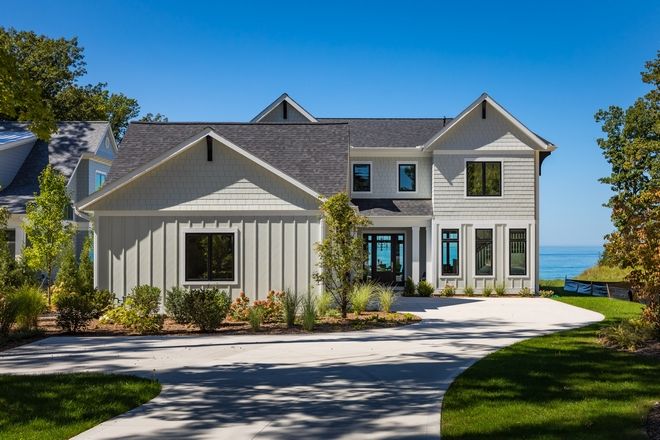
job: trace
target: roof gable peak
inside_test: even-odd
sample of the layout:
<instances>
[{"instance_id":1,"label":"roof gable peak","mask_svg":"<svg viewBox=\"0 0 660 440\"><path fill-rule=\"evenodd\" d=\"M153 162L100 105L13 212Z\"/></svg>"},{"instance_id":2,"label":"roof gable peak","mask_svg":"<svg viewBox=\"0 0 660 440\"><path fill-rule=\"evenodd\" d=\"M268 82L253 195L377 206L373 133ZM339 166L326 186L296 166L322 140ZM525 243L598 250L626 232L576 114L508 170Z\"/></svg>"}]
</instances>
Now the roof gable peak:
<instances>
[{"instance_id":1,"label":"roof gable peak","mask_svg":"<svg viewBox=\"0 0 660 440\"><path fill-rule=\"evenodd\" d=\"M264 119L273 113L275 109L282 107L284 113L280 119L285 121L288 120L288 109L290 107L301 116L303 121L312 122L318 122L316 118L308 112L292 98L286 93L285 92L269 105L250 121L252 123L262 122ZM301 122L297 120L293 122ZM273 121L263 121L265 122L271 122Z\"/></svg>"}]
</instances>

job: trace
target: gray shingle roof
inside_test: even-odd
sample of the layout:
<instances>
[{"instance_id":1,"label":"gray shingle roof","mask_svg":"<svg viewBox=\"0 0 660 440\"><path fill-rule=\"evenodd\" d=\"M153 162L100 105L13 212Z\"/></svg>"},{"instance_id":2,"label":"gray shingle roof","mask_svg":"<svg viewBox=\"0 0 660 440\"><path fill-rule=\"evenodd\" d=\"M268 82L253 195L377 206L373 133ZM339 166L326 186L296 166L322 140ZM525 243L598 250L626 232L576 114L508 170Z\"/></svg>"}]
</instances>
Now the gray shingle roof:
<instances>
[{"instance_id":1,"label":"gray shingle roof","mask_svg":"<svg viewBox=\"0 0 660 440\"><path fill-rule=\"evenodd\" d=\"M206 123L202 122L180 123L149 123L135 122L130 124L121 144L118 156L114 161L108 177L108 183L119 179L209 127L221 136L324 196L347 190L348 151L348 129L346 124L304 123L300 124L250 123Z\"/></svg>"},{"instance_id":2,"label":"gray shingle roof","mask_svg":"<svg viewBox=\"0 0 660 440\"><path fill-rule=\"evenodd\" d=\"M38 140L34 143L32 149L13 180L7 187L0 190L0 206L5 206L13 213L24 213L26 204L38 190L38 177L41 172L49 163L66 177L70 178L82 154L86 152L93 152L101 141L108 127L108 122L96 122L72 121L72 122L58 122L58 132L53 135L48 143ZM0 132L14 132L26 129L26 124L14 122L0 122Z\"/></svg>"},{"instance_id":3,"label":"gray shingle roof","mask_svg":"<svg viewBox=\"0 0 660 440\"><path fill-rule=\"evenodd\" d=\"M442 129L444 125L450 122L452 118L331 118L318 118L318 122L348 123L350 131L350 142L352 147L407 147L411 148L425 144L430 138Z\"/></svg>"},{"instance_id":4,"label":"gray shingle roof","mask_svg":"<svg viewBox=\"0 0 660 440\"><path fill-rule=\"evenodd\" d=\"M432 203L431 199L352 199L351 203L355 205L361 214L369 216L413 215L416 216L431 216L433 212Z\"/></svg>"}]
</instances>

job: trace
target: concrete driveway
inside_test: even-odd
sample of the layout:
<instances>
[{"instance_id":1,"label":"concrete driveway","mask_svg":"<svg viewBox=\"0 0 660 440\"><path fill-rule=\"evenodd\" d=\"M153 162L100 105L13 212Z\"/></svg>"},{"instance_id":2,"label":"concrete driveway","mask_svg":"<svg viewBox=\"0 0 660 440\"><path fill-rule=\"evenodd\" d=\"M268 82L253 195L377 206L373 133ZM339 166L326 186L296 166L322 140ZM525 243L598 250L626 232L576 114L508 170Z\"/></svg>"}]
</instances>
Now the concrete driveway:
<instances>
[{"instance_id":1,"label":"concrete driveway","mask_svg":"<svg viewBox=\"0 0 660 440\"><path fill-rule=\"evenodd\" d=\"M399 328L347 333L298 335L125 337L54 337L0 353L0 373L18 374L85 371L103 371L155 377L163 384L163 392L149 403L81 434L80 439L160 439L165 438L212 439L371 438L439 438L441 398L454 378L478 359L499 348L533 336L584 325L602 319L602 315L547 299L498 298L472 299L401 298L395 308L420 314L424 319L421 323Z\"/></svg>"}]
</instances>

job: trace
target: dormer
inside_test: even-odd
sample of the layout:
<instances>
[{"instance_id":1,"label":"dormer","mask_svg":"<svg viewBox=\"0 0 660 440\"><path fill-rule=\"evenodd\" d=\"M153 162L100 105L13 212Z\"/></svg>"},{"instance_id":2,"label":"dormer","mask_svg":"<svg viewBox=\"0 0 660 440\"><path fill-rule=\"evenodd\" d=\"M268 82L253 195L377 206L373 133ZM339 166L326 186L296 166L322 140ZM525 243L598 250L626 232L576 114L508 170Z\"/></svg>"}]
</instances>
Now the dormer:
<instances>
[{"instance_id":1,"label":"dormer","mask_svg":"<svg viewBox=\"0 0 660 440\"><path fill-rule=\"evenodd\" d=\"M265 122L294 123L317 122L317 119L308 112L294 100L285 93L284 93L249 122L255 123L267 123Z\"/></svg>"}]
</instances>

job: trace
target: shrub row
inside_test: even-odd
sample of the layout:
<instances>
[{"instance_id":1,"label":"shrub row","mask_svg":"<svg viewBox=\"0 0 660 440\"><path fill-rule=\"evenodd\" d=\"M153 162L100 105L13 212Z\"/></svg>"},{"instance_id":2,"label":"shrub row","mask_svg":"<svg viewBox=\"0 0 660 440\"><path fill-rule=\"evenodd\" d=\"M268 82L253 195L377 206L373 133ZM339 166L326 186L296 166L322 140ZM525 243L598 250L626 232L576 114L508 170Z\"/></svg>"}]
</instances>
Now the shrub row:
<instances>
[{"instance_id":1,"label":"shrub row","mask_svg":"<svg viewBox=\"0 0 660 440\"><path fill-rule=\"evenodd\" d=\"M404 286L403 296L415 296L430 297L434 292L434 288L432 284L426 280L422 280L416 285L411 277L407 277L405 281Z\"/></svg>"}]
</instances>

